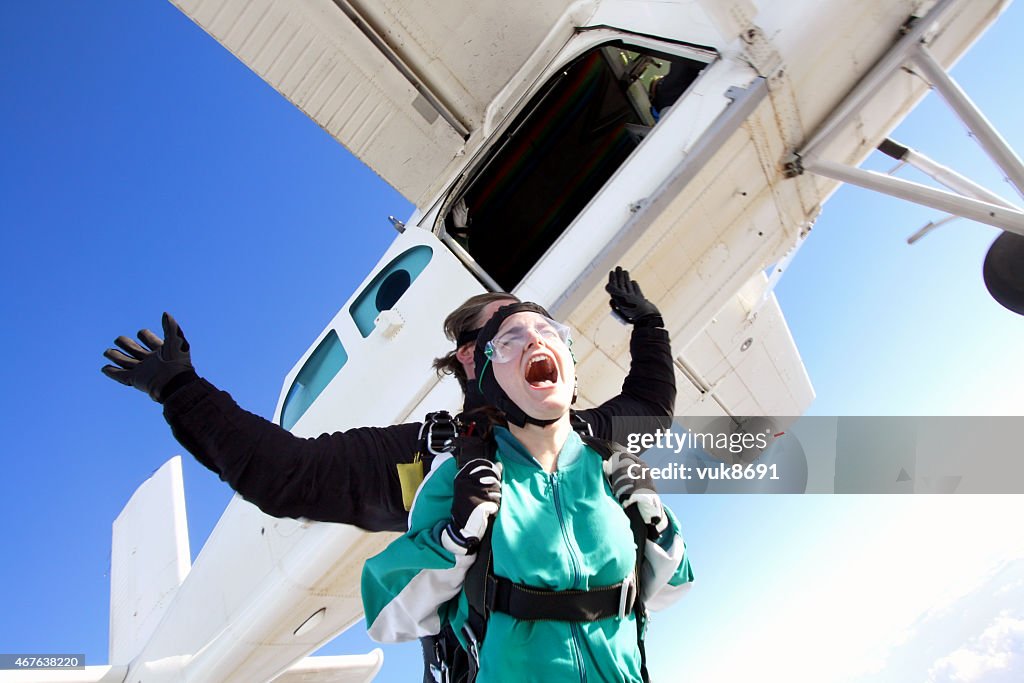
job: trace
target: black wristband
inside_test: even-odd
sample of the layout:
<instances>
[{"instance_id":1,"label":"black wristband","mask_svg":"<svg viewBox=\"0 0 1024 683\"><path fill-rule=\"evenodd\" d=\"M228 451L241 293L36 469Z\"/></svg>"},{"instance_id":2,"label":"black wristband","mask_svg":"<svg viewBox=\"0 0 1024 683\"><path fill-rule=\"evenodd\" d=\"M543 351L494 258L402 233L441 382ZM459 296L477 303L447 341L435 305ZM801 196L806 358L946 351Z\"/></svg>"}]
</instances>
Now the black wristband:
<instances>
[{"instance_id":1,"label":"black wristband","mask_svg":"<svg viewBox=\"0 0 1024 683\"><path fill-rule=\"evenodd\" d=\"M452 521L449 521L445 529L451 540L457 545L467 550L467 554L471 554L475 553L480 541L479 539L465 539L462 535L456 528Z\"/></svg>"},{"instance_id":2,"label":"black wristband","mask_svg":"<svg viewBox=\"0 0 1024 683\"><path fill-rule=\"evenodd\" d=\"M197 374L194 370L190 369L178 374L171 378L161 390L159 401L161 404L169 398L173 393L199 379Z\"/></svg>"},{"instance_id":3,"label":"black wristband","mask_svg":"<svg viewBox=\"0 0 1024 683\"><path fill-rule=\"evenodd\" d=\"M664 320L660 314L654 313L639 318L633 323L634 327L641 328L664 328Z\"/></svg>"}]
</instances>

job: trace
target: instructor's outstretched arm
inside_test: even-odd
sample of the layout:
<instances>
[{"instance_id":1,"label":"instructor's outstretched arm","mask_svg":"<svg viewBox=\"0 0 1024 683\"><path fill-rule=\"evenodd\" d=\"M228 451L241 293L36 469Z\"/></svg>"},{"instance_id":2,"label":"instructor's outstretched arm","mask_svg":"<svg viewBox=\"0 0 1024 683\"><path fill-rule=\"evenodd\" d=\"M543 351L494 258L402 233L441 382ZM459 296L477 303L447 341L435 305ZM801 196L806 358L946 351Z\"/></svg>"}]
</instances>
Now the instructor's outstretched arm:
<instances>
[{"instance_id":1,"label":"instructor's outstretched arm","mask_svg":"<svg viewBox=\"0 0 1024 683\"><path fill-rule=\"evenodd\" d=\"M140 390L162 405L164 416L178 442L246 499L270 515L351 524L370 531L405 530L407 521L396 464L413 460L420 424L413 423L381 428L365 427L308 438L298 437L270 421L242 409L231 396L197 375L192 363L189 344L176 320L166 312L163 317L164 340L148 329L138 332L139 343L122 335L103 354L110 363L101 372L117 382Z\"/></svg>"}]
</instances>

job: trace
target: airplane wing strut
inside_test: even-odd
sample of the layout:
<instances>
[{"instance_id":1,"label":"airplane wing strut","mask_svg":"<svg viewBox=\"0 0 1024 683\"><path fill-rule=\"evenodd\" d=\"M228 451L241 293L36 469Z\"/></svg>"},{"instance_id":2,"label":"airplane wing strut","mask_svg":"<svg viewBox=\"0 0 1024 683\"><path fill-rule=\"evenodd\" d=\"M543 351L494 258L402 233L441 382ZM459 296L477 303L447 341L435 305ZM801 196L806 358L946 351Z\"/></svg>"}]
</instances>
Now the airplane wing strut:
<instances>
[{"instance_id":1,"label":"airplane wing strut","mask_svg":"<svg viewBox=\"0 0 1024 683\"><path fill-rule=\"evenodd\" d=\"M851 90L842 102L786 164L787 177L793 177L808 172L882 193L1005 230L992 244L985 261L983 276L990 294L1007 309L1024 315L1024 270L1019 265L1024 257L1024 210L975 183L915 152L915 161L907 160L952 190L943 190L824 158L822 149L851 122L890 81L896 72L909 66L916 68L959 118L1019 195L1024 196L1024 163L964 91L948 74L928 47L934 27L956 0L940 0L926 15L905 27L906 32ZM926 232L949 221L944 219L915 234L908 242L914 243Z\"/></svg>"}]
</instances>

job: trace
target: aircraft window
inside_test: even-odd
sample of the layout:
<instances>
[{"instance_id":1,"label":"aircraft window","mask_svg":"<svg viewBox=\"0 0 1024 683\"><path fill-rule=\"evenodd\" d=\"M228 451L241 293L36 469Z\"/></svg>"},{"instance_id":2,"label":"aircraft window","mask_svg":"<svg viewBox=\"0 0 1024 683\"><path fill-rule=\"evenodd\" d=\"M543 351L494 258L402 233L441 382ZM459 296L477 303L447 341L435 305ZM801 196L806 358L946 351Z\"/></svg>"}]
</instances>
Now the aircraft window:
<instances>
[{"instance_id":1,"label":"aircraft window","mask_svg":"<svg viewBox=\"0 0 1024 683\"><path fill-rule=\"evenodd\" d=\"M373 331L377 316L382 312L393 308L430 261L432 257L432 249L424 244L407 250L391 261L370 283L359 295L349 309L357 328L365 339Z\"/></svg>"},{"instance_id":2,"label":"aircraft window","mask_svg":"<svg viewBox=\"0 0 1024 683\"><path fill-rule=\"evenodd\" d=\"M313 403L348 360L348 356L335 331L331 329L311 355L298 373L286 396L281 413L281 426L290 430Z\"/></svg>"},{"instance_id":3,"label":"aircraft window","mask_svg":"<svg viewBox=\"0 0 1024 683\"><path fill-rule=\"evenodd\" d=\"M507 290L513 289L621 165L658 120L697 77L706 64L699 61L618 44L602 46L582 55L546 84L508 128L445 218L445 229L497 283Z\"/></svg>"}]
</instances>

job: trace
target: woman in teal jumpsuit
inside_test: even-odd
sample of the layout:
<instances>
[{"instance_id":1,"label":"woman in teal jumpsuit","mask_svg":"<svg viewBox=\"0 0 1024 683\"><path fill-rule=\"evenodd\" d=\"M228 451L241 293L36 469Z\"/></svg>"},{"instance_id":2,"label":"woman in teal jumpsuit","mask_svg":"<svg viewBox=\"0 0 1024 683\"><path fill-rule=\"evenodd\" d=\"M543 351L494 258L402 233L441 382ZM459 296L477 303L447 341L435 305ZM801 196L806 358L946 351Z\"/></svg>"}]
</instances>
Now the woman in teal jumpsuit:
<instances>
[{"instance_id":1,"label":"woman in teal jumpsuit","mask_svg":"<svg viewBox=\"0 0 1024 683\"><path fill-rule=\"evenodd\" d=\"M438 632L448 622L467 649L472 643L465 627L469 609L463 585L478 544L493 516L492 549L493 573L523 587L545 591L590 591L631 581L637 555L633 533L622 506L636 505L647 527L642 585L644 603L653 610L666 606L684 593L693 579L678 522L662 505L637 459L605 460L570 428L568 411L575 395L575 372L566 328L553 321L536 304L517 304L500 309L478 336L476 362L480 387L491 403L502 409L508 424L494 426L495 462L477 458L459 469L454 458L438 461L419 491L410 514L410 530L365 564L362 589L370 637L383 642L403 641ZM635 614L625 611L591 621L521 620L497 610L488 618L486 636L479 650L479 682L523 680L550 681L641 681Z\"/></svg>"}]
</instances>

